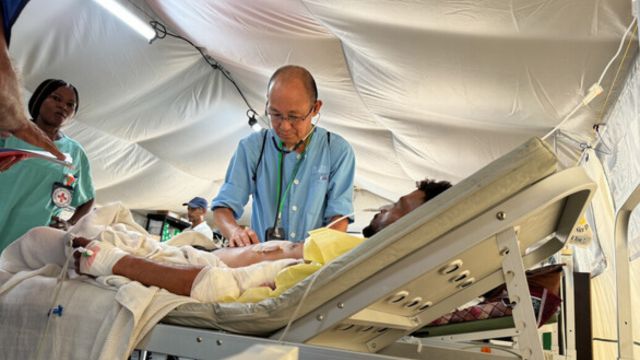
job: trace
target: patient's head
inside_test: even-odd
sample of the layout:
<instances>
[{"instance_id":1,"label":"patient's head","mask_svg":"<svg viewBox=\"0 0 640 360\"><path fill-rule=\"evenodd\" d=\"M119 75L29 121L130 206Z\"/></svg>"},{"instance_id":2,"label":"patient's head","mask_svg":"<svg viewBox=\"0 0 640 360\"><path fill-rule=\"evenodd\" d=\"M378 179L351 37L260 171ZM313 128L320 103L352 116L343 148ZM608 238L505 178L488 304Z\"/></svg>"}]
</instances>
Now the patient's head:
<instances>
[{"instance_id":1,"label":"patient's head","mask_svg":"<svg viewBox=\"0 0 640 360\"><path fill-rule=\"evenodd\" d=\"M417 183L417 189L410 193L401 197L396 203L383 207L373 218L368 226L364 228L362 232L365 237L371 237L376 233L426 202L432 199L452 186L448 181L436 181L426 179Z\"/></svg>"}]
</instances>

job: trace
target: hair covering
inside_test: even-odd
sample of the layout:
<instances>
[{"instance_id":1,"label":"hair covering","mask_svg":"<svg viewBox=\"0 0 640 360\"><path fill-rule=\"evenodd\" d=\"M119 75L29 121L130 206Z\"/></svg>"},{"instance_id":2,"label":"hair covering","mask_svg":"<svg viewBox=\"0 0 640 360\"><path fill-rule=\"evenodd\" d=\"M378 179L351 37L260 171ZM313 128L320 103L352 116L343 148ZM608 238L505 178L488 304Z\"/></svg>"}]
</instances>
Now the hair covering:
<instances>
[{"instance_id":1,"label":"hair covering","mask_svg":"<svg viewBox=\"0 0 640 360\"><path fill-rule=\"evenodd\" d=\"M74 113L76 113L79 105L79 95L77 89L72 85L62 80L56 79L47 79L40 84L36 89L32 95L28 103L28 110L31 115L33 120L35 120L39 114L42 104L47 97L57 89L63 86L67 86L71 88L74 92L76 97L76 103Z\"/></svg>"}]
</instances>

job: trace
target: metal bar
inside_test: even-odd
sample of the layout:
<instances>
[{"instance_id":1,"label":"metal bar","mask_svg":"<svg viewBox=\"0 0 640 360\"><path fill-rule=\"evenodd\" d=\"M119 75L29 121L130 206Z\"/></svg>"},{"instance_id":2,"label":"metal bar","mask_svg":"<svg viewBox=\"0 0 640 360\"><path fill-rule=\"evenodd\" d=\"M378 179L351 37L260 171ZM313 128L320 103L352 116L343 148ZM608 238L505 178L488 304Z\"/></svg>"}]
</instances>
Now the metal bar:
<instances>
[{"instance_id":1,"label":"metal bar","mask_svg":"<svg viewBox=\"0 0 640 360\"><path fill-rule=\"evenodd\" d=\"M344 350L295 343L279 342L271 339L225 333L220 331L192 328L163 324L157 324L149 334L138 344L137 348L159 353L204 360L209 359L220 359L240 353L254 344L275 345L285 345L299 347L299 360L334 359L348 359L363 360L367 359L392 360L398 358L383 355L353 352Z\"/></svg>"},{"instance_id":2,"label":"metal bar","mask_svg":"<svg viewBox=\"0 0 640 360\"><path fill-rule=\"evenodd\" d=\"M520 250L516 234L513 227L502 232L497 235L497 242L503 256L503 265L502 267L506 282L509 298L513 305L513 315L516 331L519 335L518 340L522 357L525 360L532 359L543 360L544 356L537 329L537 323L534 312Z\"/></svg>"},{"instance_id":3,"label":"metal bar","mask_svg":"<svg viewBox=\"0 0 640 360\"><path fill-rule=\"evenodd\" d=\"M564 311L562 313L564 317L563 326L564 324L564 340L565 350L564 354L566 358L571 360L576 359L576 341L575 337L576 333L575 322L575 293L573 265L573 259L572 261L573 252L569 247L562 250L561 258L563 263L565 263L564 276L564 282L565 286L563 299L564 299L563 307Z\"/></svg>"}]
</instances>

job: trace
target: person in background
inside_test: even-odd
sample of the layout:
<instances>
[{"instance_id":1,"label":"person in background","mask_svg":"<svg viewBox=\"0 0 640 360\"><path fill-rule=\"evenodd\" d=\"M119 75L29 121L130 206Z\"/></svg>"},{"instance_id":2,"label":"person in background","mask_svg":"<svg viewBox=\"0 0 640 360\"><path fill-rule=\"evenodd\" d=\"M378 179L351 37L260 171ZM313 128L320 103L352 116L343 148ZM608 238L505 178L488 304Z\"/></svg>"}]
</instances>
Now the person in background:
<instances>
[{"instance_id":1,"label":"person in background","mask_svg":"<svg viewBox=\"0 0 640 360\"><path fill-rule=\"evenodd\" d=\"M187 216L191 226L183 231L193 231L201 233L209 239L213 241L213 234L212 230L209 226L204 220L207 211L208 203L204 198L200 197L195 197L188 202L181 205L187 206Z\"/></svg>"},{"instance_id":2,"label":"person in background","mask_svg":"<svg viewBox=\"0 0 640 360\"><path fill-rule=\"evenodd\" d=\"M32 228L49 224L62 230L74 224L92 209L95 196L88 159L84 150L78 142L68 137L60 131L61 127L73 118L78 109L79 97L75 87L62 80L48 79L38 86L28 102L28 108L34 124L47 135L56 146L71 157L73 168L37 158L22 161L0 174L0 252L16 239ZM27 149L32 150L34 146L14 136L0 139L0 147ZM58 217L62 210L75 208L73 215L66 221Z\"/></svg>"},{"instance_id":3,"label":"person in background","mask_svg":"<svg viewBox=\"0 0 640 360\"><path fill-rule=\"evenodd\" d=\"M12 135L32 145L50 152L60 160L65 160L64 156L56 147L51 139L34 123L28 120L24 110L18 79L10 60L8 51L12 27L21 12L29 0L0 0L0 20L2 24L0 31L0 139ZM23 158L19 156L12 156L0 159L0 172L7 170Z\"/></svg>"},{"instance_id":4,"label":"person in background","mask_svg":"<svg viewBox=\"0 0 640 360\"><path fill-rule=\"evenodd\" d=\"M277 70L268 82L267 93L266 114L270 121L272 128L249 136L241 140L228 168L224 183L212 204L215 225L229 242L229 246L244 246L270 240L304 241L308 231L328 225L337 230L346 231L349 222L353 220L353 186L355 170L355 157L352 147L340 136L317 126L311 120L319 115L323 102L319 99L315 81L309 71L299 66L287 65ZM239 226L238 221L251 195L252 199L251 227Z\"/></svg>"}]
</instances>

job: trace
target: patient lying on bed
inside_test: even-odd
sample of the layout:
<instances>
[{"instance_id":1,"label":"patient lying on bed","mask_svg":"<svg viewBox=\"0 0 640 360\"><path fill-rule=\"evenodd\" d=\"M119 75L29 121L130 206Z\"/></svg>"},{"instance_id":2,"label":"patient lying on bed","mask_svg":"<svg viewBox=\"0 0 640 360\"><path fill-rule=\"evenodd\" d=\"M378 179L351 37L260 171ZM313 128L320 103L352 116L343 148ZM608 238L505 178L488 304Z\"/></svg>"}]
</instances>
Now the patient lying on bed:
<instances>
[{"instance_id":1,"label":"patient lying on bed","mask_svg":"<svg viewBox=\"0 0 640 360\"><path fill-rule=\"evenodd\" d=\"M132 255L112 245L108 242L77 237L73 241L75 264L78 273L94 276L120 275L148 286L157 286L179 295L189 296L202 302L218 302L236 298L247 289L267 285L272 287L277 273L284 268L301 262L303 251L303 244L285 242L269 242L242 248L221 248L211 253L197 250L187 246L179 249L160 244L150 252L167 252L169 256L163 258L176 258L171 253L180 252L188 261L189 265L180 260L177 264L170 261L161 262L140 256ZM418 183L417 189L399 199L396 203L380 209L363 232L364 236L369 237L452 186L444 180L440 182L425 180Z\"/></svg>"}]
</instances>

